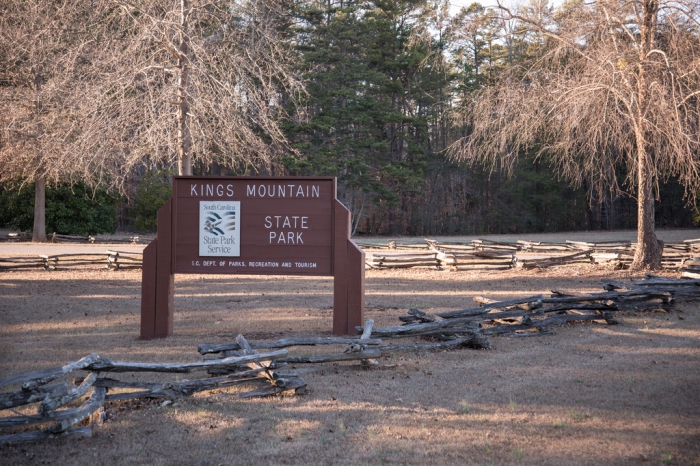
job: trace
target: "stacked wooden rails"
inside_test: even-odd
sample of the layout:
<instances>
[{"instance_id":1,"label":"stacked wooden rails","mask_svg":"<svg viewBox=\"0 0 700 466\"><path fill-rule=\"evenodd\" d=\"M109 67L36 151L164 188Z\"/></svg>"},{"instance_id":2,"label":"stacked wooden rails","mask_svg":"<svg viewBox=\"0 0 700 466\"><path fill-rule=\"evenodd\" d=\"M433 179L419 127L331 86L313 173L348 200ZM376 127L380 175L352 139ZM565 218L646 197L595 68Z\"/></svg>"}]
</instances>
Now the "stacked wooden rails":
<instances>
[{"instance_id":1,"label":"stacked wooden rails","mask_svg":"<svg viewBox=\"0 0 700 466\"><path fill-rule=\"evenodd\" d=\"M600 281L606 291L601 293L585 294L556 290L548 297L537 295L505 301L497 301L479 296L473 299L482 306L434 314L430 314L415 308L408 311L408 315L399 317L404 325L373 330L372 335L384 338L388 336L424 336L443 341L477 334L484 335L496 335L533 336L550 332L550 326L570 322L591 321L613 325L618 323L616 315L617 311L654 311L671 312L677 299L696 300L700 298L700 280L675 280L648 276L647 279L625 283L606 279ZM363 328L357 327L358 332Z\"/></svg>"},{"instance_id":2,"label":"stacked wooden rails","mask_svg":"<svg viewBox=\"0 0 700 466\"><path fill-rule=\"evenodd\" d=\"M683 241L683 245L686 249L687 252L700 252L700 238L696 239L691 239L685 240Z\"/></svg>"},{"instance_id":3,"label":"stacked wooden rails","mask_svg":"<svg viewBox=\"0 0 700 466\"><path fill-rule=\"evenodd\" d=\"M700 258L693 258L695 259L690 259L685 262L680 270L681 272L681 278L700 279Z\"/></svg>"},{"instance_id":4,"label":"stacked wooden rails","mask_svg":"<svg viewBox=\"0 0 700 466\"><path fill-rule=\"evenodd\" d=\"M441 267L454 271L463 270L506 270L514 267L517 261L516 256L512 253L515 249L510 245L504 243L488 242L485 243L486 240L474 240L468 244L455 242L441 242L425 239L431 249L437 253L437 258L441 263Z\"/></svg>"},{"instance_id":5,"label":"stacked wooden rails","mask_svg":"<svg viewBox=\"0 0 700 466\"><path fill-rule=\"evenodd\" d=\"M111 270L140 269L143 264L143 254L138 252L133 252L117 251L107 250L107 268Z\"/></svg>"},{"instance_id":6,"label":"stacked wooden rails","mask_svg":"<svg viewBox=\"0 0 700 466\"><path fill-rule=\"evenodd\" d=\"M0 258L0 270L25 269L37 268L47 270L59 270L71 268L84 268L92 266L100 266L111 270L136 269L142 267L142 253L115 251L109 250L105 253L42 255L35 257Z\"/></svg>"},{"instance_id":7,"label":"stacked wooden rails","mask_svg":"<svg viewBox=\"0 0 700 466\"><path fill-rule=\"evenodd\" d=\"M54 233L48 237L49 241L53 243L87 243L92 244L99 243L118 244L122 243L127 244L149 244L153 239L153 237L132 236L127 238L102 238L91 236L63 235Z\"/></svg>"},{"instance_id":8,"label":"stacked wooden rails","mask_svg":"<svg viewBox=\"0 0 700 466\"><path fill-rule=\"evenodd\" d=\"M357 245L364 250L378 249L381 250L394 250L398 249L421 250L428 249L428 244L421 242L399 242L391 240L384 244L376 242L364 242L356 241Z\"/></svg>"},{"instance_id":9,"label":"stacked wooden rails","mask_svg":"<svg viewBox=\"0 0 700 466\"><path fill-rule=\"evenodd\" d=\"M149 244L154 238L154 236L133 236L118 238L120 237L112 237L106 238L93 236L67 235L54 233L47 235L47 240L52 243L70 243L93 244ZM0 241L23 242L32 240L32 235L25 233L10 233L0 236Z\"/></svg>"},{"instance_id":10,"label":"stacked wooden rails","mask_svg":"<svg viewBox=\"0 0 700 466\"><path fill-rule=\"evenodd\" d=\"M544 268L557 265L576 264L606 264L621 269L628 268L632 261L636 245L628 241L585 242L569 241L562 243L525 241L501 242L479 239L466 242L444 242L427 239L423 243L390 241L386 243L357 243L366 251L366 269L382 269L424 267L456 271L461 270L507 270L515 267L532 268ZM98 254L64 254L51 256L0 258L0 270L31 268L43 268L48 270L89 265L97 265L103 263L105 256ZM682 243L664 244L661 268L691 273L697 273L689 269L700 252L700 239L690 239ZM142 253L107 251L106 266L111 269L141 268ZM139 237L133 237L127 242L142 241Z\"/></svg>"},{"instance_id":11,"label":"stacked wooden rails","mask_svg":"<svg viewBox=\"0 0 700 466\"><path fill-rule=\"evenodd\" d=\"M396 253L389 253L365 252L365 263L367 269L398 268L426 267L439 268L442 262L437 258L437 253L430 252L420 253L412 253L408 252Z\"/></svg>"}]
</instances>

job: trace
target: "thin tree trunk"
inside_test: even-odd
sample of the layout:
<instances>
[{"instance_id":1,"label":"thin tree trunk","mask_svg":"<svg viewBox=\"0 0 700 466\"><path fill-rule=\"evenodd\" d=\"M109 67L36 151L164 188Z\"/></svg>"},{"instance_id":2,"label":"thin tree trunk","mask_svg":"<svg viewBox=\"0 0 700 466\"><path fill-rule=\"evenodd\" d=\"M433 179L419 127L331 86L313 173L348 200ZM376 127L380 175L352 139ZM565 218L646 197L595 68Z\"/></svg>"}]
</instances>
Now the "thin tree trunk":
<instances>
[{"instance_id":1,"label":"thin tree trunk","mask_svg":"<svg viewBox=\"0 0 700 466\"><path fill-rule=\"evenodd\" d=\"M638 154L638 192L637 199L638 205L637 244L634 259L631 265L631 269L658 269L661 265L662 248L658 240L654 230L654 200L652 186L652 180L650 163L646 149L642 146L637 148Z\"/></svg>"},{"instance_id":2,"label":"thin tree trunk","mask_svg":"<svg viewBox=\"0 0 700 466\"><path fill-rule=\"evenodd\" d=\"M35 196L33 226L33 233L32 242L46 242L45 205L45 191L46 179L41 162L41 158L37 156L37 162L38 166L35 178ZM42 77L36 70L34 80L36 96L36 134L38 151L42 151L42 145L41 143L44 132L44 127L42 119L42 103L40 91L41 91Z\"/></svg>"},{"instance_id":3,"label":"thin tree trunk","mask_svg":"<svg viewBox=\"0 0 700 466\"><path fill-rule=\"evenodd\" d=\"M44 175L38 175L35 180L35 193L34 214L33 233L32 242L46 242L45 208L45 186L46 180Z\"/></svg>"},{"instance_id":4,"label":"thin tree trunk","mask_svg":"<svg viewBox=\"0 0 700 466\"><path fill-rule=\"evenodd\" d=\"M189 14L189 0L181 0L180 39L178 66L179 71L177 95L178 101L178 163L179 175L192 175L191 149L192 143L188 119L190 110L189 100L187 95L187 91L189 74L189 49L187 29L187 22Z\"/></svg>"}]
</instances>

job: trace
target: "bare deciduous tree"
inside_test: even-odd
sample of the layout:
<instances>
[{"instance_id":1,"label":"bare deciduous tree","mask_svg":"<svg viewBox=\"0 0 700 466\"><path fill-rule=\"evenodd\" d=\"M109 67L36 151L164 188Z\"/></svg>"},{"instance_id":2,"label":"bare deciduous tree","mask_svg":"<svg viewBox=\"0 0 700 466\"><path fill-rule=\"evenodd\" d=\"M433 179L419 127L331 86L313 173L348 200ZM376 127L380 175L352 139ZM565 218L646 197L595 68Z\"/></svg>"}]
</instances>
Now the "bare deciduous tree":
<instances>
[{"instance_id":1,"label":"bare deciduous tree","mask_svg":"<svg viewBox=\"0 0 700 466\"><path fill-rule=\"evenodd\" d=\"M85 114L90 114L80 139L81 147L106 160L119 160L124 170L145 163L153 166L177 164L181 175L191 175L193 159L207 166L214 162L225 166L272 167L276 157L288 148L279 125L287 99L293 98L304 88L292 71L293 54L290 41L281 40L288 20L282 5L275 0L258 1L164 0L109 0L113 8L105 13L104 45L94 57L94 71L90 85L93 94L84 100Z\"/></svg>"},{"instance_id":2,"label":"bare deciduous tree","mask_svg":"<svg viewBox=\"0 0 700 466\"><path fill-rule=\"evenodd\" d=\"M593 190L617 193L624 188L635 188L638 207L638 239L633 268L657 268L660 264L661 248L654 231L654 190L660 180L675 175L686 188L687 197L693 202L700 185L700 22L699 3L687 0L600 0L593 2L574 2L565 4L555 16L522 13L500 6L508 18L518 20L521 33L535 32L543 40L534 57L497 85L485 89L472 101L463 103L462 117L471 123L470 134L451 147L455 158L511 166L522 151L538 150L540 155L550 156L559 174L576 184L590 183ZM621 168L626 175L625 183L619 187L616 171ZM531 8L530 12L545 12L545 8Z\"/></svg>"},{"instance_id":3,"label":"bare deciduous tree","mask_svg":"<svg viewBox=\"0 0 700 466\"><path fill-rule=\"evenodd\" d=\"M93 9L89 2L36 0L30 2L19 0L7 0L0 3L0 116L2 123L0 127L0 181L33 181L35 185L35 196L33 241L45 241L45 183L73 177L77 169L90 170L91 161L82 158L69 149L75 122L75 99L76 79L85 63L81 57L88 45L84 35L94 22Z\"/></svg>"}]
</instances>

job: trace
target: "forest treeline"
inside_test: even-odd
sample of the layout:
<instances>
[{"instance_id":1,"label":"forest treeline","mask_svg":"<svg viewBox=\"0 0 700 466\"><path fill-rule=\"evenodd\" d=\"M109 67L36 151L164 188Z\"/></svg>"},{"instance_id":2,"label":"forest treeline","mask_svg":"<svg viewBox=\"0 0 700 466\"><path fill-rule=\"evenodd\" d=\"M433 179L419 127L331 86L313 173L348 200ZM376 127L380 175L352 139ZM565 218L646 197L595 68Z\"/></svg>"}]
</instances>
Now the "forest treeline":
<instances>
[{"instance_id":1,"label":"forest treeline","mask_svg":"<svg viewBox=\"0 0 700 466\"><path fill-rule=\"evenodd\" d=\"M425 235L471 233L515 233L574 230L636 228L637 208L633 199L614 194L591 199L586 186L572 187L556 177L548 164L526 153L510 172L477 165L458 164L448 156L448 147L468 130L468 124L457 120L459 106L476 97L476 93L528 60L542 44L540 38L517 33L517 23L476 2L452 15L448 3L407 0L383 1L345 1L301 2L296 5L293 33L302 62L308 95L304 101L307 121L288 123L284 129L297 154L283 158L286 173L297 175L329 174L339 178L339 197L351 210L356 233ZM660 187L657 224L662 227L692 227L692 209L686 208L682 188L672 181ZM551 15L558 14L557 9L545 6ZM530 10L545 4L531 3Z\"/></svg>"},{"instance_id":2,"label":"forest treeline","mask_svg":"<svg viewBox=\"0 0 700 466\"><path fill-rule=\"evenodd\" d=\"M152 61L135 63L132 68L119 68L120 54L111 54L86 81L103 87L93 96L86 94L81 98L99 108L112 96L109 104L79 121L95 118L90 135L79 147L101 155L113 172L92 168L89 174L45 169L49 186L78 180L119 190L127 196L120 221L123 226L153 224L127 211L139 195L156 206L161 198L138 186L146 173L167 172L178 167L176 140L189 145L193 175L248 175L337 176L339 198L351 211L354 234L428 235L517 233L632 228L637 226L637 200L618 191L595 192L584 182L574 187L556 176L547 157L533 148L507 166L460 162L451 156L450 147L471 130L462 110L480 96L482 91L523 68L548 42L497 9L474 3L458 10L444 0L288 0L260 13L252 20L243 12L236 13L235 24L271 19L267 28L240 26L249 32L222 46L232 24L219 19L211 1L200 8L210 14L167 21L167 10L142 11L129 2L115 1L115 12L128 11L127 17L109 12L109 27L89 34L102 37L100 47L120 46L131 40L147 41L145 48L131 47L128 57L168 55L166 39L170 26L141 37L136 26L142 18L163 15L163 24L179 24L179 59L169 68L164 57L159 74L145 76L158 66ZM695 207L687 206L684 189L673 177L657 185L656 226L664 228L694 226ZM36 104L25 119L32 124L31 115L52 114L51 126L41 123L41 135L61 127L58 106L60 91L44 101L36 112L39 82L45 94L53 76L25 76L28 99ZM562 16L576 1L554 7L538 0L522 7L521 15ZM1 171L5 193L12 191L32 176L24 166ZM139 118L161 121L166 111L193 118L189 127L140 125ZM1 87L17 96L23 84L6 60ZM138 101L135 96L165 89L177 82L179 87L166 95L162 109L150 100ZM250 62L231 62L240 74L221 72L222 57L226 54L253 55ZM234 107L252 107L226 124L233 111L217 103L237 95ZM10 131L4 131L5 155L19 149ZM130 162L119 164L106 156L114 145ZM17 118L8 117L8 103L3 116L4 128L17 127ZM181 93L183 76L196 84L188 95ZM77 137L54 138L57 145L81 140ZM628 173L617 172L620 186L629 182ZM181 39L189 19L191 42ZM119 168L126 170L120 183L113 182ZM225 85L245 75L245 84ZM103 133L110 139L101 145L97 142ZM274 35L270 47L259 45ZM285 61L278 69L268 63ZM169 2L176 14L179 2ZM207 58L212 43L218 48ZM141 141L129 147L126 139ZM146 28L160 23L152 18ZM134 105L126 112L124 101ZM222 15L235 13L224 7ZM208 106L196 104L209 98ZM61 53L61 46L48 53ZM221 93L208 95L209 88ZM147 207L142 216L152 215Z\"/></svg>"}]
</instances>

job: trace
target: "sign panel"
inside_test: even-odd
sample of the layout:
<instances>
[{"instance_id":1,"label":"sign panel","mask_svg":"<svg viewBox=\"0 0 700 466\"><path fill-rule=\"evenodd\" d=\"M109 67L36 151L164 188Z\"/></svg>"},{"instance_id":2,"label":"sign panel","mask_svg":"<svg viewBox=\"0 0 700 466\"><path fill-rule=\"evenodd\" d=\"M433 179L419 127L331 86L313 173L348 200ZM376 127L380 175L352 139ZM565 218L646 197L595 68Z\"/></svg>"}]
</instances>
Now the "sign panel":
<instances>
[{"instance_id":1,"label":"sign panel","mask_svg":"<svg viewBox=\"0 0 700 466\"><path fill-rule=\"evenodd\" d=\"M217 202L213 201L199 201L199 255L209 257L240 257L240 228L238 224L240 217L240 201Z\"/></svg>"},{"instance_id":2,"label":"sign panel","mask_svg":"<svg viewBox=\"0 0 700 466\"><path fill-rule=\"evenodd\" d=\"M332 275L333 211L336 190L335 179L331 177L284 177L266 178L236 177L173 177L173 272L181 273L312 275Z\"/></svg>"}]
</instances>

